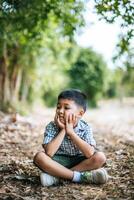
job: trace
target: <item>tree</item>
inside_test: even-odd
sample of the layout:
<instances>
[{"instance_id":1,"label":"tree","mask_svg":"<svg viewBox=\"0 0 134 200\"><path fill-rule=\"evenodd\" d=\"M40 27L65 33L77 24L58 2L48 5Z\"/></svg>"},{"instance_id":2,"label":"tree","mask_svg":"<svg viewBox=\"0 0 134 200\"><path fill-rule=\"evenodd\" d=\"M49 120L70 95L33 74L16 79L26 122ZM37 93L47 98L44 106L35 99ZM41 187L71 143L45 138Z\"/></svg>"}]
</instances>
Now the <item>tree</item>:
<instances>
[{"instance_id":1,"label":"tree","mask_svg":"<svg viewBox=\"0 0 134 200\"><path fill-rule=\"evenodd\" d=\"M117 21L120 25L121 29L121 32L119 36L119 41L117 45L118 49L118 56L120 56L126 52L129 52L131 47L131 43L134 35L134 4L132 0L95 0L95 6L97 13L97 14L101 16L101 19L105 19L108 23L113 23Z\"/></svg>"},{"instance_id":2,"label":"tree","mask_svg":"<svg viewBox=\"0 0 134 200\"><path fill-rule=\"evenodd\" d=\"M70 76L71 80L70 82L70 86L75 88L79 88L86 93L89 101L92 106L96 106L96 102L97 98L103 94L106 89L107 75L107 68L105 63L100 55L96 53L92 50L87 48L83 49L81 48L79 51L79 53L77 59L73 64L68 72Z\"/></svg>"},{"instance_id":3,"label":"tree","mask_svg":"<svg viewBox=\"0 0 134 200\"><path fill-rule=\"evenodd\" d=\"M118 98L122 101L124 96L134 96L134 82L133 84L134 76L134 61L133 59L134 55L132 54L128 54L126 61L124 63L124 67L117 67L116 69L112 70L111 75L111 79L109 83L109 86L107 92L106 92L108 97L120 97Z\"/></svg>"},{"instance_id":4,"label":"tree","mask_svg":"<svg viewBox=\"0 0 134 200\"><path fill-rule=\"evenodd\" d=\"M32 80L30 72L35 70L35 59L42 44L43 38L48 29L52 29L49 26L51 21L54 21L57 26L56 31L60 32L63 37L67 35L71 37L73 33L77 26L81 26L83 24L83 20L81 12L83 9L83 4L79 1L74 0L68 1L59 1L61 0L54 1L50 0L46 1L42 0L29 0L31 1L23 0L1 0L0 3L0 42L1 46L0 47L0 100L2 109L6 104L14 104L20 99L24 99L20 95L24 94L21 90L25 88L28 90L31 84L32 84L31 79ZM26 87L23 86L26 85Z\"/></svg>"},{"instance_id":5,"label":"tree","mask_svg":"<svg viewBox=\"0 0 134 200\"><path fill-rule=\"evenodd\" d=\"M122 90L120 91L121 95L119 96L128 95L133 95L133 87L132 78L134 73L134 69L133 64L130 63L130 55L134 54L133 42L134 44L134 2L131 0L119 0L121 1L115 0L95 0L95 8L97 12L98 15L102 17L100 18L103 19L110 23L118 22L119 25L120 23L120 29L121 31L119 35L119 39L117 45L117 52L113 57L113 59L116 64L119 67L123 68L122 70L119 68L120 76L121 79L120 84L114 83L114 81L112 81L111 90L112 88L111 92L115 92L112 94L116 94L116 87L117 85L117 90Z\"/></svg>"},{"instance_id":6,"label":"tree","mask_svg":"<svg viewBox=\"0 0 134 200\"><path fill-rule=\"evenodd\" d=\"M127 58L124 64L125 68L123 68L123 74L121 82L121 84L123 88L125 96L134 96L134 54L132 53L130 54L128 54Z\"/></svg>"}]
</instances>

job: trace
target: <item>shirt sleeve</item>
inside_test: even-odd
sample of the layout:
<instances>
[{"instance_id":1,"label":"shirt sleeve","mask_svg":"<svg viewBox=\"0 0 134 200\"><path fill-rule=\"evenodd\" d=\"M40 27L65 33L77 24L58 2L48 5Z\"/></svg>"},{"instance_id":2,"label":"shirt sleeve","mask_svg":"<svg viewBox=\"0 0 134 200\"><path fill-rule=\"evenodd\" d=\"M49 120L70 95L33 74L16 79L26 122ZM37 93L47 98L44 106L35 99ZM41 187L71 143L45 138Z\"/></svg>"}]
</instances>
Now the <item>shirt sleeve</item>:
<instances>
[{"instance_id":1,"label":"shirt sleeve","mask_svg":"<svg viewBox=\"0 0 134 200\"><path fill-rule=\"evenodd\" d=\"M93 136L93 132L91 126L88 125L86 128L84 136L86 142L89 144L93 146L96 146L96 142Z\"/></svg>"},{"instance_id":2,"label":"shirt sleeve","mask_svg":"<svg viewBox=\"0 0 134 200\"><path fill-rule=\"evenodd\" d=\"M50 122L46 127L44 134L43 144L47 144L55 137L57 133L57 129L55 124L53 123L55 122Z\"/></svg>"}]
</instances>

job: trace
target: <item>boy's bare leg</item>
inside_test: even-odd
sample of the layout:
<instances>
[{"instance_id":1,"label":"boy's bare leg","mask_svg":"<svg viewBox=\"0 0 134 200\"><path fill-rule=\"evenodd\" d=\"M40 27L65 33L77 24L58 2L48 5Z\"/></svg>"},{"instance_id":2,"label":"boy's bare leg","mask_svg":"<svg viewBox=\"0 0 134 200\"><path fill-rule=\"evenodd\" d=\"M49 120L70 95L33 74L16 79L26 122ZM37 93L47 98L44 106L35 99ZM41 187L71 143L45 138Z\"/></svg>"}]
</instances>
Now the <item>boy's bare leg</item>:
<instances>
[{"instance_id":1,"label":"boy's bare leg","mask_svg":"<svg viewBox=\"0 0 134 200\"><path fill-rule=\"evenodd\" d=\"M104 153L100 152L96 152L94 155L89 158L84 160L75 166L71 168L71 170L76 171L89 171L95 169L101 168L106 161L106 157L105 157Z\"/></svg>"},{"instance_id":2,"label":"boy's bare leg","mask_svg":"<svg viewBox=\"0 0 134 200\"><path fill-rule=\"evenodd\" d=\"M34 158L34 162L39 168L48 173L51 175L58 177L60 177L64 179L67 179L72 180L73 178L73 171L65 167L53 160L48 156L44 153L46 152L40 152L36 154Z\"/></svg>"}]
</instances>

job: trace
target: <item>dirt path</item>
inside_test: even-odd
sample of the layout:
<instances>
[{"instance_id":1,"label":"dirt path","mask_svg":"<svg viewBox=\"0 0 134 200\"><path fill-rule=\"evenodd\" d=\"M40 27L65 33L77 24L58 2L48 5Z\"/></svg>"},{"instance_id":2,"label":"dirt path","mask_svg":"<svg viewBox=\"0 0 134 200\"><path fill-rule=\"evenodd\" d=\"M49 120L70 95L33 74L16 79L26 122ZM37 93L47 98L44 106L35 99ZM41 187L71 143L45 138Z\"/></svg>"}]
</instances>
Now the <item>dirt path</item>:
<instances>
[{"instance_id":1,"label":"dirt path","mask_svg":"<svg viewBox=\"0 0 134 200\"><path fill-rule=\"evenodd\" d=\"M74 199L81 200L95 199L102 200L106 199L111 200L115 199L118 200L123 199L127 200L134 199L134 122L134 106L133 102L128 104L128 103L121 105L117 102L100 102L100 108L95 110L91 110L87 112L84 118L92 125L97 143L100 149L104 151L107 156L107 163L106 167L111 177L110 181L105 185L100 186L90 185L82 185L70 183L54 187L46 188L41 187L39 180L39 170L33 165L32 160L34 154L41 149L41 145L43 137L43 131L46 124L53 118L54 110L52 109L46 109L38 108L31 117L26 117L7 115L0 113L0 199L3 200L44 200L70 200Z\"/></svg>"}]
</instances>

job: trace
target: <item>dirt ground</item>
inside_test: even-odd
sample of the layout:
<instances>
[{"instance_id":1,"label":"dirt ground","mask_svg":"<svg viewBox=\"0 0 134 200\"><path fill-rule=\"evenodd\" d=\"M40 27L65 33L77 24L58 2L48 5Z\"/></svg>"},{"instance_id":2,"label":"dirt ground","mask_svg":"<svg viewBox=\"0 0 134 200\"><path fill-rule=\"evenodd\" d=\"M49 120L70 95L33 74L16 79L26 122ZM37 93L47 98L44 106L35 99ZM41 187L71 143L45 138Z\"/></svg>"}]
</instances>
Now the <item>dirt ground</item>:
<instances>
[{"instance_id":1,"label":"dirt ground","mask_svg":"<svg viewBox=\"0 0 134 200\"><path fill-rule=\"evenodd\" d=\"M27 117L23 117L17 114L8 115L0 112L0 200L64 200L88 200L92 199L97 200L127 200L134 199L134 98L121 103L117 101L106 101L100 102L98 109L88 110L84 118L86 120L92 125L97 144L100 149L105 152L107 159L106 169L111 177L107 184L99 186L94 185L76 184L68 182L58 186L44 187L40 186L39 175L40 171L35 167L32 161L35 153L43 148L41 146L43 138L43 134L45 126L49 121L53 119L54 113L54 109L44 109L40 108L36 109L34 113Z\"/></svg>"}]
</instances>

